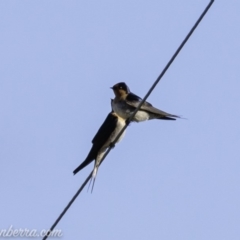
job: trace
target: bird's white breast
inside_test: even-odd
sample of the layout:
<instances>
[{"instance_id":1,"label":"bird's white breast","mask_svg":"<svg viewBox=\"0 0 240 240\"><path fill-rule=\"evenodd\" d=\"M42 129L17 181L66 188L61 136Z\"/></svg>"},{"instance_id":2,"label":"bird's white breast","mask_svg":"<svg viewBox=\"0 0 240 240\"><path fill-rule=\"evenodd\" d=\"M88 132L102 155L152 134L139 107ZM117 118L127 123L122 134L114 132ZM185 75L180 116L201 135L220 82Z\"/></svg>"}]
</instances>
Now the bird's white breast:
<instances>
[{"instance_id":1,"label":"bird's white breast","mask_svg":"<svg viewBox=\"0 0 240 240\"><path fill-rule=\"evenodd\" d=\"M130 107L129 109L127 105L124 101L120 101L116 103L114 102L112 103L112 107L115 113L116 113L122 118L126 120L131 114L132 113Z\"/></svg>"}]
</instances>

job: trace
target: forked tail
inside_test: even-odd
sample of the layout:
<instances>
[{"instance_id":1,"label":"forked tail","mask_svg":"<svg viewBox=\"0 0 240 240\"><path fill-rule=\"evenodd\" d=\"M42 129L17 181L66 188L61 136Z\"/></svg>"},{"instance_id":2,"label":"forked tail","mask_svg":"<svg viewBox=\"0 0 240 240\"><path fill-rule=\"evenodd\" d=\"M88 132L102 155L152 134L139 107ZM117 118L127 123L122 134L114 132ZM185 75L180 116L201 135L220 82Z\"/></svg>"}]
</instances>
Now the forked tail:
<instances>
[{"instance_id":1,"label":"forked tail","mask_svg":"<svg viewBox=\"0 0 240 240\"><path fill-rule=\"evenodd\" d=\"M88 189L88 191L91 184L92 182L91 192L92 194L94 186L97 174L98 170L98 166L94 166L94 170L93 171L92 176L89 183Z\"/></svg>"}]
</instances>

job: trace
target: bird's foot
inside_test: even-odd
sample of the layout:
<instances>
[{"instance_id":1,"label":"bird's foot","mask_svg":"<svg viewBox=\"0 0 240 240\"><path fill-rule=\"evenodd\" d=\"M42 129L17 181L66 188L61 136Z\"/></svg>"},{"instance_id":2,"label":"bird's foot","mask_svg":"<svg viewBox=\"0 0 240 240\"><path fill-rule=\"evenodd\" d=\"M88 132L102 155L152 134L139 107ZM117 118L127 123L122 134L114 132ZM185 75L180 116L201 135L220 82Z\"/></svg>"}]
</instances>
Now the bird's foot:
<instances>
[{"instance_id":1,"label":"bird's foot","mask_svg":"<svg viewBox=\"0 0 240 240\"><path fill-rule=\"evenodd\" d=\"M115 143L111 142L109 146L112 150L115 146Z\"/></svg>"},{"instance_id":2,"label":"bird's foot","mask_svg":"<svg viewBox=\"0 0 240 240\"><path fill-rule=\"evenodd\" d=\"M125 120L125 124L128 126L130 123L130 122L129 118Z\"/></svg>"}]
</instances>

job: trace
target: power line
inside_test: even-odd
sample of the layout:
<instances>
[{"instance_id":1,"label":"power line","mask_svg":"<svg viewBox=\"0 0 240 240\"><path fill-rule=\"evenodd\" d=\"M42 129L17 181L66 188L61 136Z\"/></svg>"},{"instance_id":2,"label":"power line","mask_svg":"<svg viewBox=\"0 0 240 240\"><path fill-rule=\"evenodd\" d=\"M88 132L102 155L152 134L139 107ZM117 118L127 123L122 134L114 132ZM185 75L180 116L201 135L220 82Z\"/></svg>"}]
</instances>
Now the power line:
<instances>
[{"instance_id":1,"label":"power line","mask_svg":"<svg viewBox=\"0 0 240 240\"><path fill-rule=\"evenodd\" d=\"M146 100L159 82L174 60L177 56L194 31L197 27L207 12L210 8L214 1L215 0L211 0L198 19L187 35L173 55L162 71L147 93L138 106L132 114L126 121L126 125L124 127L117 136L105 153L102 159L101 164L103 161L115 145L115 144L134 117L137 112L141 107L142 105ZM42 240L46 240L50 234L56 226L78 196L86 185L87 183L90 179L92 175L93 171L92 171L86 179L79 189L59 216L51 227L47 234L46 235Z\"/></svg>"}]
</instances>

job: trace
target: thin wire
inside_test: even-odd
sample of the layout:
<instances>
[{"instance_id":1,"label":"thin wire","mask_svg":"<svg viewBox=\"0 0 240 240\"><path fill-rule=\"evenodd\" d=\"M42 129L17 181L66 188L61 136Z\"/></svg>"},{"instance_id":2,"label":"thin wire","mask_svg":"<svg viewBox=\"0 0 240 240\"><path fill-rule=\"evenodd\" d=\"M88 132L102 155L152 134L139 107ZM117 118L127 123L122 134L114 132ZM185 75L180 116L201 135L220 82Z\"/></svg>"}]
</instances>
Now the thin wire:
<instances>
[{"instance_id":1,"label":"thin wire","mask_svg":"<svg viewBox=\"0 0 240 240\"><path fill-rule=\"evenodd\" d=\"M101 161L101 164L103 161L115 145L115 144L127 127L134 117L137 112L141 107L142 105L146 100L159 82L176 57L190 37L201 21L207 12L210 8L214 1L215 0L211 0L196 22L185 38L182 42L165 67L154 83L133 113L132 114L126 121L126 125L124 127L117 136L105 153ZM68 204L63 211L59 216L43 239L41 240L46 240L50 234L64 215L78 196L81 192L89 180L91 179L93 171L92 171L88 177L86 179L79 189Z\"/></svg>"},{"instance_id":2,"label":"thin wire","mask_svg":"<svg viewBox=\"0 0 240 240\"><path fill-rule=\"evenodd\" d=\"M75 200L81 192L89 180L91 179L93 171L92 171L86 179L79 189L68 204L59 216L51 227L50 229L47 233L43 238L42 240L46 240L50 234L54 229L58 223L65 214Z\"/></svg>"}]
</instances>

